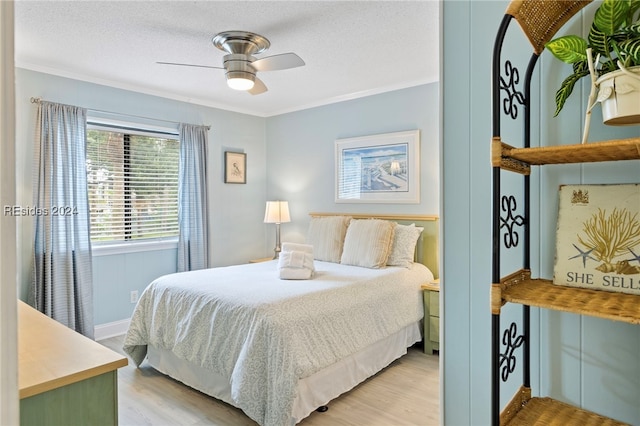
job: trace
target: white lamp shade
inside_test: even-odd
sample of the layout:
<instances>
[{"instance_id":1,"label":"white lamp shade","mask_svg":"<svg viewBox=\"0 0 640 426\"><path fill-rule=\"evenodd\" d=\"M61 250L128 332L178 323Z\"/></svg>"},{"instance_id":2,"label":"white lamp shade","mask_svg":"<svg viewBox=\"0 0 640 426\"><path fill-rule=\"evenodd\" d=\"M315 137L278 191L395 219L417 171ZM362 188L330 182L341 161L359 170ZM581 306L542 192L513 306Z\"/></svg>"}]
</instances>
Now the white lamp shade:
<instances>
[{"instance_id":1,"label":"white lamp shade","mask_svg":"<svg viewBox=\"0 0 640 426\"><path fill-rule=\"evenodd\" d=\"M264 223L283 223L290 222L290 215L287 201L267 201L264 219Z\"/></svg>"}]
</instances>

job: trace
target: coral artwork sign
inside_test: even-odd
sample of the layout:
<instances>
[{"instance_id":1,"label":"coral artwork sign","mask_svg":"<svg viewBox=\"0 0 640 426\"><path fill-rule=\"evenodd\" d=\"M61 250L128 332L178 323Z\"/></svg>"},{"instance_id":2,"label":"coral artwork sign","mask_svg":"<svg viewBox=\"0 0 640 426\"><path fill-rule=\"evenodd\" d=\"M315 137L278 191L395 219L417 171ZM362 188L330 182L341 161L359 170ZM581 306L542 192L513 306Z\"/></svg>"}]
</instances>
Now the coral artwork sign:
<instances>
[{"instance_id":1,"label":"coral artwork sign","mask_svg":"<svg viewBox=\"0 0 640 426\"><path fill-rule=\"evenodd\" d=\"M559 210L556 246L556 255L553 284L560 285L634 294L640 294L640 184L623 184L621 185L565 185L560 187Z\"/></svg>"}]
</instances>

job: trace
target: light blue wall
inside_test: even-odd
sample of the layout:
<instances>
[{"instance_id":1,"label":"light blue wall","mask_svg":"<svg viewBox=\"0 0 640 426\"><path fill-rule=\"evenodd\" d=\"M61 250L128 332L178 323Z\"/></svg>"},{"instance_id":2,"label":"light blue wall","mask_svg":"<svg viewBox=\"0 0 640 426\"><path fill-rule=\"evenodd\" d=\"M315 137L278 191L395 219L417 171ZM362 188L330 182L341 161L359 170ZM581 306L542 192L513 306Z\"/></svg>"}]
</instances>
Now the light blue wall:
<instances>
[{"instance_id":1,"label":"light blue wall","mask_svg":"<svg viewBox=\"0 0 640 426\"><path fill-rule=\"evenodd\" d=\"M94 321L97 326L112 322L130 318L135 305L130 303L130 291L136 290L141 294L148 284L160 276L176 272L177 256L177 249L160 250L111 255L94 256L93 261L94 291Z\"/></svg>"},{"instance_id":2,"label":"light blue wall","mask_svg":"<svg viewBox=\"0 0 640 426\"><path fill-rule=\"evenodd\" d=\"M252 258L263 256L265 250L263 217L266 187L265 136L265 118L231 112L60 77L22 69L16 70L17 158L17 203L23 205L32 205L33 150L37 106L29 102L31 97L40 97L46 100L101 110L171 121L210 125L208 162L210 210L211 266L219 266L245 262ZM95 323L100 324L128 318L133 310L129 295L131 290L141 290L155 277L176 271L176 249L94 257ZM19 294L25 300L30 280L33 227L32 218L19 218L18 222ZM226 150L238 150L247 153L247 185L223 184L223 157Z\"/></svg>"},{"instance_id":3,"label":"light blue wall","mask_svg":"<svg viewBox=\"0 0 640 426\"><path fill-rule=\"evenodd\" d=\"M439 116L438 107L439 83L433 83L271 117L267 121L267 198L288 200L293 222L282 225L282 241L304 242L309 219L308 212L325 212L430 214L437 215L439 211ZM336 139L408 130L419 129L421 137L421 161L420 204L352 204L334 203L335 165L334 152ZM266 234L271 248L276 238L273 229L269 227Z\"/></svg>"},{"instance_id":4,"label":"light blue wall","mask_svg":"<svg viewBox=\"0 0 640 426\"><path fill-rule=\"evenodd\" d=\"M491 320L489 299L491 278L491 186L490 141L491 136L490 91L491 53L496 32L508 3L504 1L466 1L443 3L443 140L443 260L444 336L442 344L444 400L443 425L486 425L490 423L490 354ZM546 395L584 407L632 424L640 424L640 364L636 361L640 355L640 327L571 314L532 309L532 388L535 395ZM536 167L532 174L532 268L536 276L551 278L553 273L558 185L574 183L617 183L640 182L640 166L636 160L611 164L596 164ZM533 80L533 145L579 144L588 89L586 85L577 88L558 118L553 118L555 90L571 69L544 52ZM640 127L617 128L601 125L600 109L595 108L590 141L640 135ZM527 41L516 36L516 40L506 44L504 58L515 60L522 77L531 51ZM520 365L506 386L502 396L504 405L521 381ZM507 143L519 145L519 130L508 122L502 138ZM519 309L509 306L503 309L502 329L512 320L519 321ZM515 255L507 254L502 273L518 269L520 252ZM588 26L579 16L562 33L585 32ZM504 183L508 188L520 188L521 181L507 176ZM510 30L518 36L520 27L514 21ZM591 16L597 5L587 6L585 14Z\"/></svg>"}]
</instances>

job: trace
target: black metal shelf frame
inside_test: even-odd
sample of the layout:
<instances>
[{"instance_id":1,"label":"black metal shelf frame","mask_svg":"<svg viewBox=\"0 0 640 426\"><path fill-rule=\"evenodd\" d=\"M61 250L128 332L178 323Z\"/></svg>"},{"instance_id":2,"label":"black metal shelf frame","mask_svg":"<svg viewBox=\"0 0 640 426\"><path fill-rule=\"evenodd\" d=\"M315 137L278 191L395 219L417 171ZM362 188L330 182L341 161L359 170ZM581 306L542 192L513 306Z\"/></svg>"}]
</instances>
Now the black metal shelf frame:
<instances>
[{"instance_id":1,"label":"black metal shelf frame","mask_svg":"<svg viewBox=\"0 0 640 426\"><path fill-rule=\"evenodd\" d=\"M505 15L500 25L494 46L492 69L492 138L501 138L501 113L514 120L518 117L518 105L522 106L524 115L523 138L524 148L530 147L530 114L531 80L539 55L533 53L528 63L523 82L523 93L516 88L520 81L519 70L509 61L502 62L502 48L509 26L513 19L512 15ZM530 269L530 229L529 225L530 201L530 180L528 175L524 176L524 205L522 214L514 214L517 207L515 197L501 194L501 168L494 165L492 173L492 247L492 284L500 283L500 251L503 243L507 249L517 247L520 242L516 228L523 227L523 265L525 269ZM491 423L495 426L500 425L500 381L506 382L509 376L515 369L515 350L522 347L523 351L523 386L530 388L530 306L522 306L522 334L518 335L517 325L514 321L502 333L500 326L500 313L492 313L492 360ZM505 347L505 351L501 351L501 341ZM501 97L502 91L506 93L505 99ZM498 213L503 212L506 216Z\"/></svg>"}]
</instances>

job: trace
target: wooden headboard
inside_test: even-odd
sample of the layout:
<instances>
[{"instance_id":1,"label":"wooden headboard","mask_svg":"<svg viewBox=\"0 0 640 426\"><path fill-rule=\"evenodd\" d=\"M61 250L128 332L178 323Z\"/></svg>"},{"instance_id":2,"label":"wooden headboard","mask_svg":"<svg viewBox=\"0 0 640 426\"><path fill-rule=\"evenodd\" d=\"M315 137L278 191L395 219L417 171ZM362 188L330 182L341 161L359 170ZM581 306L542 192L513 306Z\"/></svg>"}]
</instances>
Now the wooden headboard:
<instances>
[{"instance_id":1,"label":"wooden headboard","mask_svg":"<svg viewBox=\"0 0 640 426\"><path fill-rule=\"evenodd\" d=\"M393 221L403 225L409 225L413 223L417 226L425 228L424 229L417 243L415 259L429 268L433 273L435 278L439 278L439 220L438 216L426 215L408 215L376 214L333 213L313 213L308 214L312 217L337 216L349 216L355 219L380 219Z\"/></svg>"}]
</instances>

